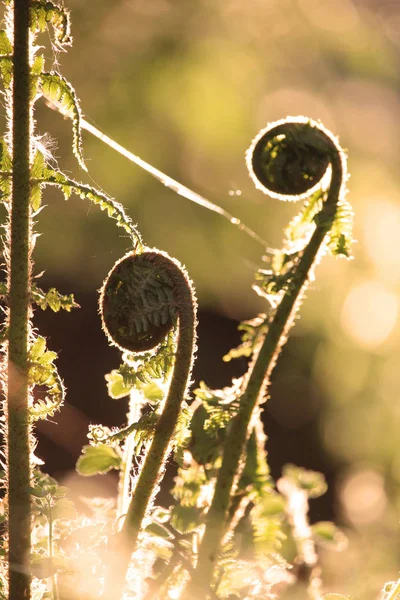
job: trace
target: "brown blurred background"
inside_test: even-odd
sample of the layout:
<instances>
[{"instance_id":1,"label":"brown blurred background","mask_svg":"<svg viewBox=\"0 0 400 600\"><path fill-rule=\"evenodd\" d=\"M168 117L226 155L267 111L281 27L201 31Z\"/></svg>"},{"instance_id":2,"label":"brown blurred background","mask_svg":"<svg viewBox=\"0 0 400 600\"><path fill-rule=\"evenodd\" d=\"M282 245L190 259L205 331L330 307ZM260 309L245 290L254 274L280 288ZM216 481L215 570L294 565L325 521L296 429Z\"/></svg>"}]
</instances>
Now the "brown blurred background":
<instances>
[{"instance_id":1,"label":"brown blurred background","mask_svg":"<svg viewBox=\"0 0 400 600\"><path fill-rule=\"evenodd\" d=\"M269 456L275 478L286 461L326 472L331 491L312 508L312 520L334 518L345 527L351 543L343 554L323 553L327 588L372 599L386 579L397 579L400 562L399 490L400 476L400 323L399 316L400 260L399 128L400 114L400 2L385 0L150 0L67 0L72 13L74 44L70 52L56 56L46 47L47 69L59 61L61 71L74 85L86 117L125 147L238 217L273 246L280 246L283 228L299 207L274 201L253 188L244 166L244 153L255 133L269 122L290 115L304 114L320 120L338 136L349 154L350 198L356 213L354 261L323 259L276 371L265 415ZM87 133L83 145L91 177L79 172L72 156L70 123L39 102L36 112L38 134L48 132L58 142L54 152L62 169L107 191L126 207L148 244L167 251L185 264L195 283L200 303L199 348L195 377L215 386L228 385L231 377L243 373L245 363L224 364L220 357L239 341L235 324L264 310L264 304L251 289L254 273L261 265L262 247L218 216L173 193ZM109 349L99 326L96 292L110 267L128 248L128 241L101 211L74 197L66 203L58 192L49 190L44 199L48 206L39 216L37 230L42 233L35 252L36 272L45 271L42 286L57 286L64 293L74 292L81 308L70 314L56 315L36 312L35 321L59 355L59 367L68 389L68 405L56 420L41 426L38 452L51 472L63 477L72 467L83 444L88 421L121 424L127 405L107 399L104 374L119 365L118 351Z\"/></svg>"}]
</instances>

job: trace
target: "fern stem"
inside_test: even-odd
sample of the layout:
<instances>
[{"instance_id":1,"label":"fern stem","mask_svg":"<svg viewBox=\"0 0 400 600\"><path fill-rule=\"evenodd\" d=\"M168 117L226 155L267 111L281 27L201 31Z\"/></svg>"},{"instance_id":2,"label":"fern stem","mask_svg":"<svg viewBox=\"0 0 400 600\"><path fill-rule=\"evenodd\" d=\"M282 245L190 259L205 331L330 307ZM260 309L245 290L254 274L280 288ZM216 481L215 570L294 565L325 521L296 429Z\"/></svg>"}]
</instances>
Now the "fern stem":
<instances>
[{"instance_id":1,"label":"fern stem","mask_svg":"<svg viewBox=\"0 0 400 600\"><path fill-rule=\"evenodd\" d=\"M15 0L13 8L14 16L14 44L12 98L12 197L10 222L10 255L8 269L9 318L9 332L7 378L7 409L8 425L7 448L8 503L9 571L9 600L30 599L30 579L29 570L31 509L29 489L30 481L30 456L28 406L29 393L28 376L29 295L31 271L30 258L30 238L31 230L29 201L30 197L30 157L31 135L30 68L29 0Z\"/></svg>"},{"instance_id":2,"label":"fern stem","mask_svg":"<svg viewBox=\"0 0 400 600\"><path fill-rule=\"evenodd\" d=\"M124 448L122 466L120 473L117 503L117 519L125 515L129 504L131 481L132 464L135 446L134 441L134 431L128 435L125 441ZM133 389L130 394L129 407L127 423L128 427L136 423L140 419L143 400L143 397L140 391Z\"/></svg>"},{"instance_id":3,"label":"fern stem","mask_svg":"<svg viewBox=\"0 0 400 600\"><path fill-rule=\"evenodd\" d=\"M48 524L49 530L48 540L49 554L50 563L53 569L53 560L54 556L53 549L53 526L52 509L50 503L48 508L49 510ZM51 574L51 585L53 596L53 600L59 600L57 577L56 573Z\"/></svg>"},{"instance_id":4,"label":"fern stem","mask_svg":"<svg viewBox=\"0 0 400 600\"><path fill-rule=\"evenodd\" d=\"M222 540L223 545L227 542L234 532L239 523L244 516L248 507L252 502L252 497L248 493L246 482L246 476L243 472L246 466L246 461L242 461L235 479L237 483L236 489L234 485L232 492L236 495L231 499L225 525L225 531ZM248 436L245 453L248 455L251 451L250 445L255 446L257 455L257 462L263 460L266 467L266 472L270 473L265 456L265 450L266 436L263 430L263 426L259 415L258 415L250 436Z\"/></svg>"},{"instance_id":5,"label":"fern stem","mask_svg":"<svg viewBox=\"0 0 400 600\"><path fill-rule=\"evenodd\" d=\"M309 503L307 491L299 488L290 478L282 477L277 483L277 487L279 491L286 499L286 504L285 509L291 529L297 552L296 561L296 565L299 569L299 573L298 578L307 583L307 594L311 600L321 600L323 596L322 587L321 568L313 537L313 533L308 518Z\"/></svg>"},{"instance_id":6,"label":"fern stem","mask_svg":"<svg viewBox=\"0 0 400 600\"><path fill-rule=\"evenodd\" d=\"M338 144L330 136L325 136L325 150L328 154L332 170L331 182L327 197L321 210L315 219L316 227L308 244L302 252L291 285L284 295L271 320L263 342L250 367L244 392L241 398L239 411L231 424L226 440L222 465L217 478L216 486L211 506L207 516L206 528L199 551L197 567L184 596L185 600L199 600L207 597L207 585L212 579L214 565L219 553L226 526L226 521L234 482L240 467L252 417L256 406L263 398L272 371L292 325L297 310L301 302L311 274L326 236L333 223L339 199L341 195L345 169L344 156Z\"/></svg>"},{"instance_id":7,"label":"fern stem","mask_svg":"<svg viewBox=\"0 0 400 600\"><path fill-rule=\"evenodd\" d=\"M195 345L196 301L191 283L184 269L167 255L158 251L144 252L146 260L166 272L173 288L175 306L178 314L179 328L173 373L165 404L156 426L153 438L136 483L125 520L118 538L118 548L113 567L113 572L106 582L104 596L108 600L121 597L125 578L131 556L136 547L139 534L151 502L157 491L180 412L187 388L192 368Z\"/></svg>"}]
</instances>

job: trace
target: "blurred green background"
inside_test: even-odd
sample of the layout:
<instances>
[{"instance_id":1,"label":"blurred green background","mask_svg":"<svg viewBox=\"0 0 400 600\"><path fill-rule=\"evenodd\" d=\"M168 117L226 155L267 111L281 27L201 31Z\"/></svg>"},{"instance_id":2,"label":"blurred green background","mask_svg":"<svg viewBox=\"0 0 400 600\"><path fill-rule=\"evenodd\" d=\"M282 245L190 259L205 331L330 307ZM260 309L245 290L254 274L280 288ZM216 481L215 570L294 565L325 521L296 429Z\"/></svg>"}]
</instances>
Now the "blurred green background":
<instances>
[{"instance_id":1,"label":"blurred green background","mask_svg":"<svg viewBox=\"0 0 400 600\"><path fill-rule=\"evenodd\" d=\"M400 111L400 2L383 0L67 0L72 16L74 44L69 53L57 55L47 46L47 67L59 68L76 89L84 115L98 127L133 152L238 217L273 246L280 246L283 228L299 207L273 200L254 189L245 169L244 153L254 135L269 122L290 115L302 114L320 120L337 135L349 154L349 198L355 211L354 261L323 259L276 372L266 413L266 428L271 437L269 450L272 463L287 460L313 469L325 463L331 475L330 501L335 518L346 528L351 543L342 554L323 553L326 588L373 598L385 580L398 578L400 550L399 510L400 506L400 322L399 317L400 259L399 129ZM81 179L102 188L124 205L148 244L165 250L185 264L195 283L202 311L208 311L209 327L200 338L200 357L220 349L222 334L209 315L221 315L221 324L250 317L265 309L263 301L251 290L255 270L262 265L263 248L220 217L173 193L90 135L84 133L84 150L91 177L79 172L70 151L71 124L39 102L36 112L38 134L49 132L60 167ZM86 337L87 342L74 338L75 348L59 358L73 363L78 347L85 348L85 360L95 366L98 380L119 362L116 352L107 366L98 353L100 334L87 324L96 318L95 293L114 261L128 249L128 241L103 213L74 197L66 204L57 192L49 191L45 197L47 208L39 215L37 229L42 233L35 250L36 272L46 270L45 281L75 293L87 318L74 327L72 316L37 318L56 347L73 335ZM84 405L77 386L69 401ZM213 358L215 369L226 373L223 362ZM236 341L233 322L226 345ZM91 396L88 383L83 396Z\"/></svg>"}]
</instances>

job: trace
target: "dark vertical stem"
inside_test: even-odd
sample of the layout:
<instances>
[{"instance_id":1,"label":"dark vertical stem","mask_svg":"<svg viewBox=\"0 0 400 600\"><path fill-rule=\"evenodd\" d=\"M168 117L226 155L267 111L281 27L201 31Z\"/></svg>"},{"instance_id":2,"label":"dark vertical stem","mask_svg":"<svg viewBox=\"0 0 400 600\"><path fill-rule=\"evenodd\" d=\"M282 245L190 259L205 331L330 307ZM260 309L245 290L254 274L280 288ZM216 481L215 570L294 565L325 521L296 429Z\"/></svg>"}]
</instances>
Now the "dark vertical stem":
<instances>
[{"instance_id":1,"label":"dark vertical stem","mask_svg":"<svg viewBox=\"0 0 400 600\"><path fill-rule=\"evenodd\" d=\"M31 128L29 42L29 0L14 0L14 42L12 108L12 196L10 232L10 247L8 281L9 307L9 333L7 379L7 406L8 426L7 447L8 469L8 525L9 547L9 600L26 600L30 598L30 581L29 566L30 544L30 458L28 403L29 392L28 378L29 295L31 270L30 263L30 141Z\"/></svg>"}]
</instances>

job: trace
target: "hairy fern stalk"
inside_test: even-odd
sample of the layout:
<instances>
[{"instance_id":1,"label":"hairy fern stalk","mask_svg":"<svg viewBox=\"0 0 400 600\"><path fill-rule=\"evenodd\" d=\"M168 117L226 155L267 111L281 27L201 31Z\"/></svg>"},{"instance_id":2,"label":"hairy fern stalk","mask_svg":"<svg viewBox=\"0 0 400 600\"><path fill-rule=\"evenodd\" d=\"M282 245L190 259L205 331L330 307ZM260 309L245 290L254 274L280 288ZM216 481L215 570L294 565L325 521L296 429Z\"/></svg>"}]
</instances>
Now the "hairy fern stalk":
<instances>
[{"instance_id":1,"label":"hairy fern stalk","mask_svg":"<svg viewBox=\"0 0 400 600\"><path fill-rule=\"evenodd\" d=\"M74 153L81 168L86 171L81 140L81 125L92 131L82 116L73 86L58 72L47 70L38 38L50 28L54 47L66 50L71 43L70 16L64 6L50 1L6 0L5 26L0 32L0 69L5 94L8 130L1 140L0 167L0 192L8 214L4 251L8 280L0 286L6 316L1 339L8 367L4 370L6 445L7 538L1 542L1 553L7 560L0 569L0 600L92 600L99 597L105 600L251 600L277 596L295 583L298 569L306 579L309 598L320 599L324 591L316 541L318 537L338 548L345 540L332 523L308 524L308 501L326 491L323 475L288 465L276 485L271 479L265 447L266 437L260 416L272 371L293 324L318 261L327 253L347 257L351 252L352 212L346 198L346 159L337 139L319 123L303 117L293 117L271 124L254 138L246 157L249 173L257 188L273 198L304 203L285 231L282 249L271 252L268 268L257 271L255 289L265 300L267 312L241 324L242 344L227 355L226 360L244 356L250 359L248 371L224 390L212 390L204 383L190 393L189 387L196 345L196 302L194 288L184 267L162 251L147 247L122 206L107 194L71 178L53 165L33 132L33 109L40 98L71 120ZM74 193L100 207L128 236L127 253L113 266L102 287L99 304L104 332L121 353L120 365L105 376L110 397L127 403L127 423L111 430L98 423L89 426L88 441L77 463L77 472L88 477L115 469L120 475L116 502L91 502L91 516L79 514L62 486L34 466L34 423L54 415L62 406L66 390L55 366L56 354L47 348L47 341L30 326L32 308L69 311L77 307L72 294L63 295L53 288L45 291L32 281L33 222L41 211L42 192L48 185L57 187L66 200ZM123 149L125 155L164 184L193 201L222 215L259 242L261 238L226 212ZM159 506L157 494L162 482L167 460L173 458L177 468L170 507ZM287 560L282 544L288 531L298 554L292 566ZM384 587L384 600L397 596L398 582ZM45 387L47 394L34 401L34 386ZM95 134L121 152L121 147L95 130Z\"/></svg>"},{"instance_id":2,"label":"hairy fern stalk","mask_svg":"<svg viewBox=\"0 0 400 600\"><path fill-rule=\"evenodd\" d=\"M31 244L30 186L31 135L32 119L30 93L30 69L29 10L28 1L15 3L9 18L13 25L13 37L14 41L11 86L6 95L10 130L8 146L11 156L11 196L8 203L9 225L7 233L9 252L7 258L7 286L9 309L7 317L8 335L6 392L7 402L5 406L8 426L6 440L8 499L9 595L12 600L29 597L30 591L29 565L30 543L30 428L28 408L29 398L28 370L29 298L31 279L31 265L30 260Z\"/></svg>"},{"instance_id":3,"label":"hairy fern stalk","mask_svg":"<svg viewBox=\"0 0 400 600\"><path fill-rule=\"evenodd\" d=\"M53 30L53 43L57 49L64 49L71 44L69 12L53 2L17 0L5 2L5 28L0 30L0 70L3 83L8 130L1 140L0 165L0 181L1 199L9 213L3 252L6 261L7 283L0 285L0 292L6 308L2 334L3 351L7 361L3 382L6 399L4 410L7 420L5 441L7 507L6 516L8 536L4 551L8 553L8 576L1 575L0 596L16 600L31 598L31 566L35 552L31 550L32 516L36 514L34 497L35 477L33 454L35 443L31 427L36 420L53 416L63 403L64 387L54 363L57 354L47 350L45 339L35 334L30 323L32 305L36 305L43 309L49 308L56 312L61 309L69 310L77 306L72 295L62 295L53 288L45 292L32 282L33 264L31 257L34 237L33 223L41 208L42 191L48 185L59 187L66 200L74 192L98 205L129 234L134 249L141 245L140 236L121 206L102 192L73 180L48 164L48 158L34 132L33 111L36 102L43 96L71 116L73 127L73 150L80 166L85 169L81 146L80 109L72 86L56 72L46 72L44 56L40 54L41 47L35 43L38 35L47 31L49 25ZM48 390L45 398L33 402L33 386L43 386ZM32 594L37 597L42 584L34 578ZM52 595L57 596L56 578L51 578ZM49 549L50 555L54 551L51 543Z\"/></svg>"}]
</instances>

